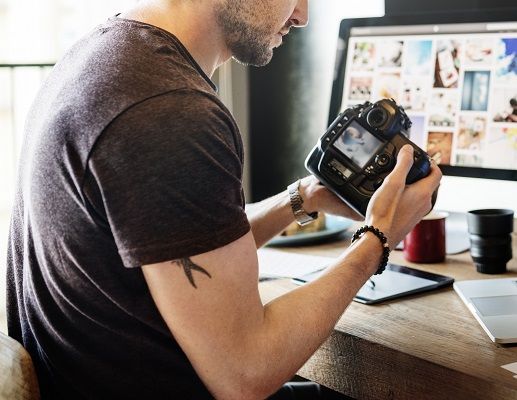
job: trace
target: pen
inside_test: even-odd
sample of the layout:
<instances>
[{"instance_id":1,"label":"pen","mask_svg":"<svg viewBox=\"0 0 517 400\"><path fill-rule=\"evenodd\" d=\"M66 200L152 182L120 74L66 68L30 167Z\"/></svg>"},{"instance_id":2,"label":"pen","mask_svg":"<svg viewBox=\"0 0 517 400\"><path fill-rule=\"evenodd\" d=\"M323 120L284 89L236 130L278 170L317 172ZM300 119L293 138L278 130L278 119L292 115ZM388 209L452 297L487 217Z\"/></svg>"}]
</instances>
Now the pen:
<instances>
[{"instance_id":1,"label":"pen","mask_svg":"<svg viewBox=\"0 0 517 400\"><path fill-rule=\"evenodd\" d=\"M375 289L375 283L370 277L366 283L372 290Z\"/></svg>"}]
</instances>

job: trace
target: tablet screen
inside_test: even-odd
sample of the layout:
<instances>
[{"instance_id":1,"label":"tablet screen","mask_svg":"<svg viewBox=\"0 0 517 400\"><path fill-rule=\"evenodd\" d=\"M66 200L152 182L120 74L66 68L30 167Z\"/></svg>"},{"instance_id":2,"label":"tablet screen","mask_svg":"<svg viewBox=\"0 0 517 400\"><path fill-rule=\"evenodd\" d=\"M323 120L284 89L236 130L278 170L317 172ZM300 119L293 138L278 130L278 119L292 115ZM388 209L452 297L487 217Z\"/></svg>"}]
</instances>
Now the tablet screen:
<instances>
[{"instance_id":1,"label":"tablet screen","mask_svg":"<svg viewBox=\"0 0 517 400\"><path fill-rule=\"evenodd\" d=\"M453 283L454 279L451 277L430 273L412 268L389 263L385 271L380 275L374 275L358 292L354 298L354 301L366 304L372 304L391 299L399 298L407 295L430 290ZM293 280L298 283L304 283L316 278L322 272L320 271Z\"/></svg>"}]
</instances>

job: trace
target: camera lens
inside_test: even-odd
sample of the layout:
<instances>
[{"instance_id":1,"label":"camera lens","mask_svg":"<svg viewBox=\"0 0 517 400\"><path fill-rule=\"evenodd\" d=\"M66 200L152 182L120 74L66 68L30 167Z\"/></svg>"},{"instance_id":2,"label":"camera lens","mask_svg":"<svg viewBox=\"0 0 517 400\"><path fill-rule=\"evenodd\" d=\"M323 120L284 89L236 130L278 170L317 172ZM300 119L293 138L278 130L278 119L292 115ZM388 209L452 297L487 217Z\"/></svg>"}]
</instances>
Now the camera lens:
<instances>
[{"instance_id":1,"label":"camera lens","mask_svg":"<svg viewBox=\"0 0 517 400\"><path fill-rule=\"evenodd\" d=\"M514 229L514 212L511 210L497 209L486 209L482 210L475 210L468 212L467 216L468 228L470 239L470 252L478 272L488 274L498 274L506 272L506 265L508 261L512 259L512 239L511 234Z\"/></svg>"},{"instance_id":2,"label":"camera lens","mask_svg":"<svg viewBox=\"0 0 517 400\"><path fill-rule=\"evenodd\" d=\"M387 113L385 109L379 107L375 107L368 113L366 119L369 125L375 128L379 128L386 122L387 118Z\"/></svg>"}]
</instances>

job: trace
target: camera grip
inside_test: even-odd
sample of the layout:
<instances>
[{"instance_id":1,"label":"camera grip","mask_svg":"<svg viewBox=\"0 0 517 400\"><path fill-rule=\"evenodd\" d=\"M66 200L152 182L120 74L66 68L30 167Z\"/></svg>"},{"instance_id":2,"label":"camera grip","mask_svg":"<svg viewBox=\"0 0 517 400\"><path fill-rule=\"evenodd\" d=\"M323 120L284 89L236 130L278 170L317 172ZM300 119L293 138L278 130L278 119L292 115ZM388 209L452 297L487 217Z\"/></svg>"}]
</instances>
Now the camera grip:
<instances>
[{"instance_id":1,"label":"camera grip","mask_svg":"<svg viewBox=\"0 0 517 400\"><path fill-rule=\"evenodd\" d=\"M430 172L431 162L428 156L424 155L425 156L416 157L413 165L410 170L406 179L406 184L411 184L427 176ZM436 203L438 192L439 186L434 191L431 198L432 210ZM419 151L415 147L415 152Z\"/></svg>"},{"instance_id":2,"label":"camera grip","mask_svg":"<svg viewBox=\"0 0 517 400\"><path fill-rule=\"evenodd\" d=\"M430 172L430 168L431 166L429 158L421 153L421 150L415 147L414 163L409 171L406 179L406 183L409 184L413 183L427 176Z\"/></svg>"}]
</instances>

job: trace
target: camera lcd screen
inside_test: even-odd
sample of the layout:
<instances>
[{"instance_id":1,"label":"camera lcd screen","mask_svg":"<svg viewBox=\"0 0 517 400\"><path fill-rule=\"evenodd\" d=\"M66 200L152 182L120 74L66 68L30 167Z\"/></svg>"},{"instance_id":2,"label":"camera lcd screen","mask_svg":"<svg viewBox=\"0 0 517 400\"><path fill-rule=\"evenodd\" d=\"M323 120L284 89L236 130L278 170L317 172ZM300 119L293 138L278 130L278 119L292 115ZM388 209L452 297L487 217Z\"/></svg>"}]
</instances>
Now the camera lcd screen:
<instances>
[{"instance_id":1,"label":"camera lcd screen","mask_svg":"<svg viewBox=\"0 0 517 400\"><path fill-rule=\"evenodd\" d=\"M371 158L376 155L383 142L377 138L355 121L351 121L349 125L344 129L334 142L333 146L342 153L356 165L360 168L363 169Z\"/></svg>"}]
</instances>

